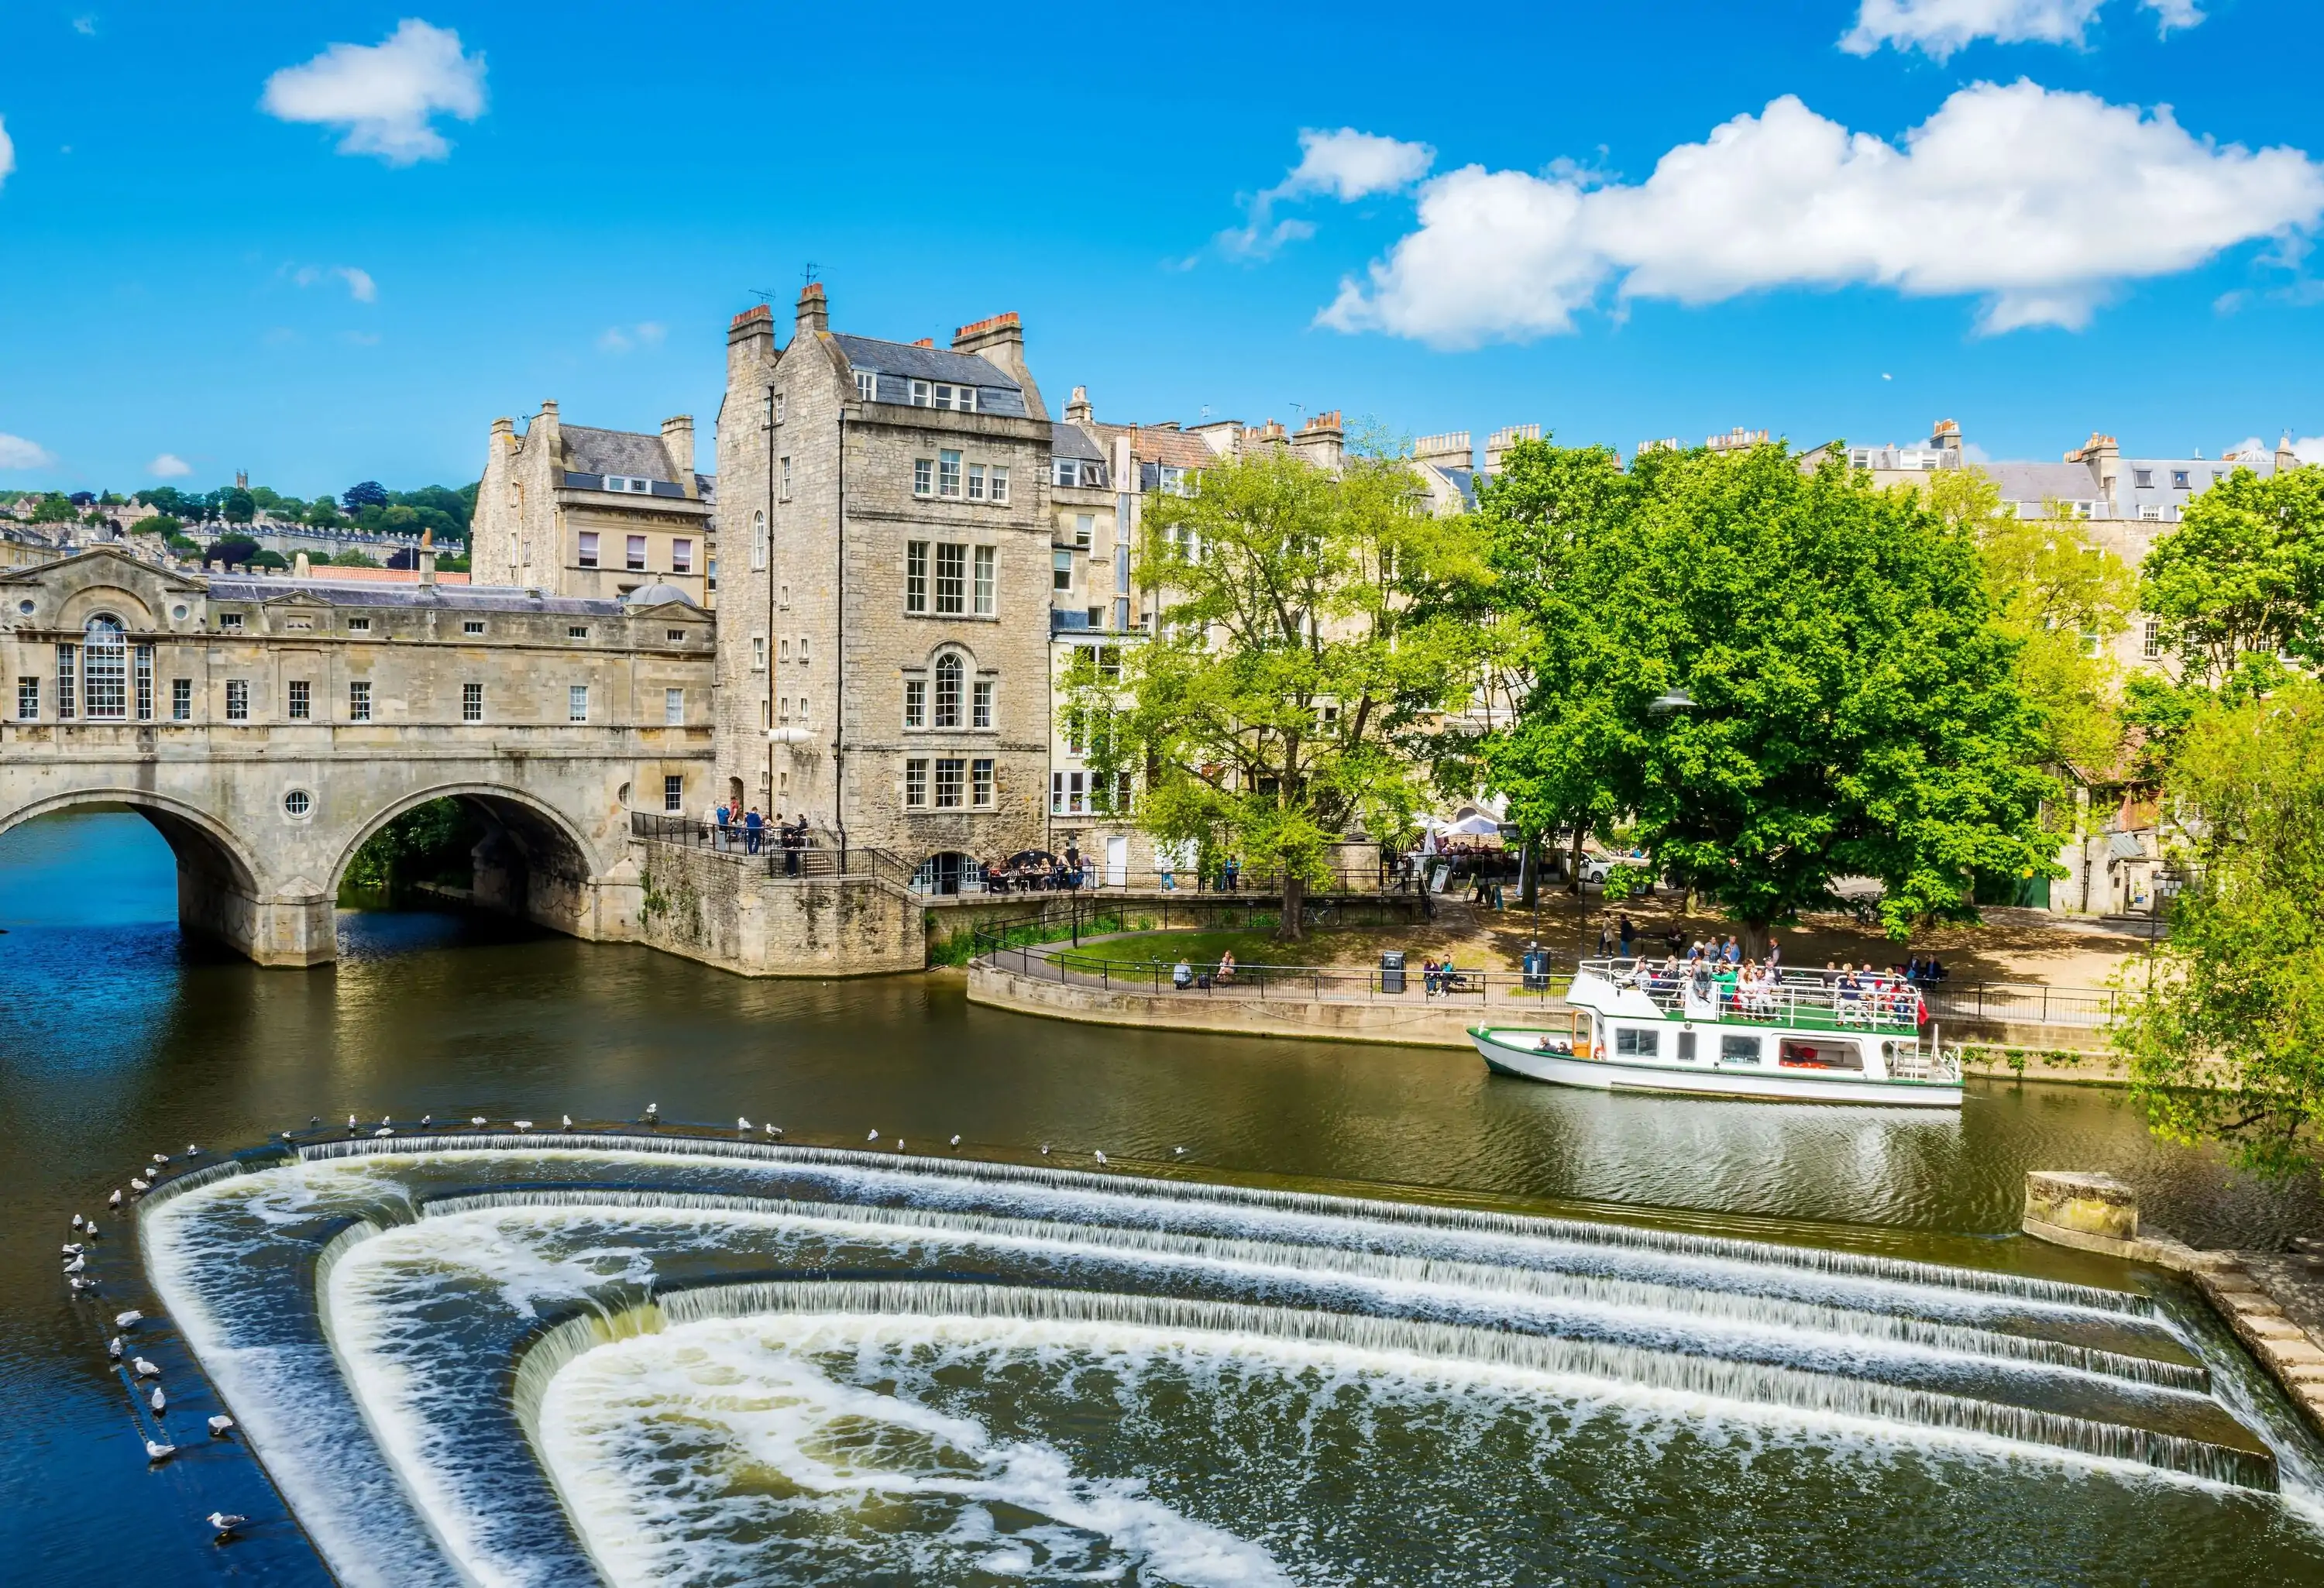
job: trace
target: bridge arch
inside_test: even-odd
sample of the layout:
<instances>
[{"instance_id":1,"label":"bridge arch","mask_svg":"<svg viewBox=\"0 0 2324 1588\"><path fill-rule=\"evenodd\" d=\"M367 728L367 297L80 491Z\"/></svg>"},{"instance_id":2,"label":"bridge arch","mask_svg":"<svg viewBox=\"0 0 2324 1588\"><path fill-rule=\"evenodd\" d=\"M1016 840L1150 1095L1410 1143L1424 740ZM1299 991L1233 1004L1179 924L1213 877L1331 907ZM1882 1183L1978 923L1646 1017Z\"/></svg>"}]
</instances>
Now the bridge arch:
<instances>
[{"instance_id":1,"label":"bridge arch","mask_svg":"<svg viewBox=\"0 0 2324 1588\"><path fill-rule=\"evenodd\" d=\"M456 799L483 818L487 833L474 853L475 902L573 935L594 936L585 928L592 910L591 884L604 870L586 836L564 812L528 791L500 783L452 781L406 791L371 815L341 846L328 879L328 895L336 900L349 866L363 845L401 816L441 799Z\"/></svg>"},{"instance_id":2,"label":"bridge arch","mask_svg":"<svg viewBox=\"0 0 2324 1588\"><path fill-rule=\"evenodd\" d=\"M75 811L131 811L143 817L167 843L177 864L180 926L186 934L218 940L246 954L260 928L259 919L267 892L254 857L239 837L210 814L191 804L145 789L97 787L60 791L0 815L0 834L42 816Z\"/></svg>"}]
</instances>

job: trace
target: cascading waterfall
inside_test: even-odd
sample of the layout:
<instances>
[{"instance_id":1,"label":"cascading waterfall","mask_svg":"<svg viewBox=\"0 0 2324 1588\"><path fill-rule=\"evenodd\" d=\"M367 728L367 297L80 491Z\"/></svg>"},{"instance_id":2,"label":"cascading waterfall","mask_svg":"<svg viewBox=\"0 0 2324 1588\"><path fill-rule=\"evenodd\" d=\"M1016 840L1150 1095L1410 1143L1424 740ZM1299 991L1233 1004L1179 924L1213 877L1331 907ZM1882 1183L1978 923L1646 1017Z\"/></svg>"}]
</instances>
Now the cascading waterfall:
<instances>
[{"instance_id":1,"label":"cascading waterfall","mask_svg":"<svg viewBox=\"0 0 2324 1588\"><path fill-rule=\"evenodd\" d=\"M2025 1463L2082 1473L2081 1484L2150 1479L2269 1491L2280 1482L2276 1454L2214 1392L2220 1362L2147 1295L1877 1256L1573 1220L863 1151L643 1134L483 1132L306 1143L279 1167L225 1162L174 1179L143 1211L149 1272L334 1567L349 1582L800 1581L856 1575L1121 1577L1222 1584L1367 1580L1414 1512L1460 1513L1477 1454L1535 1505L1571 1504L1563 1461L1653 1478L1671 1440L1703 1472L1656 1504L1757 1503L1763 1447L1843 1485L1874 1482L1908 1516L1932 1479L1902 1490L1877 1475L1901 1461L1946 1473L1944 1485L2010 1484ZM1479 1561L1410 1565L1410 1581L1484 1580L1556 1533L1474 1524Z\"/></svg>"}]
</instances>

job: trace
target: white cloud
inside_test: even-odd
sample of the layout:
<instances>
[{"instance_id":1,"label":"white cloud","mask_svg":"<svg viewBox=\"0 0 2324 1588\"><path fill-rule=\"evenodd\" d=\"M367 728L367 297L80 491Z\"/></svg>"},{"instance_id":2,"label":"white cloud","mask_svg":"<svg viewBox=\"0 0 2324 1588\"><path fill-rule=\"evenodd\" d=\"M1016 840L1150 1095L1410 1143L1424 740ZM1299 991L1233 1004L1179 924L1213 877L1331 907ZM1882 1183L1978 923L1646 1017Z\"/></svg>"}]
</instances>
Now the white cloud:
<instances>
[{"instance_id":1,"label":"white cloud","mask_svg":"<svg viewBox=\"0 0 2324 1588\"><path fill-rule=\"evenodd\" d=\"M2256 435L2253 435L2221 450L2221 458L2227 459L2241 457L2272 460L2276 448ZM2324 464L2324 437L2310 437L2290 440L2292 449L2301 465Z\"/></svg>"},{"instance_id":2,"label":"white cloud","mask_svg":"<svg viewBox=\"0 0 2324 1588\"><path fill-rule=\"evenodd\" d=\"M447 156L450 146L430 123L438 112L473 122L485 106L484 56L463 54L457 32L408 17L384 42L374 47L335 43L310 61L275 71L266 83L261 108L281 120L345 127L341 153L375 155L396 166Z\"/></svg>"},{"instance_id":3,"label":"white cloud","mask_svg":"<svg viewBox=\"0 0 2324 1588\"><path fill-rule=\"evenodd\" d=\"M191 466L175 454L164 452L156 456L147 466L147 473L159 478L180 478L192 474Z\"/></svg>"},{"instance_id":4,"label":"white cloud","mask_svg":"<svg viewBox=\"0 0 2324 1588\"><path fill-rule=\"evenodd\" d=\"M0 469L22 469L48 467L56 462L54 456L36 442L0 431Z\"/></svg>"},{"instance_id":5,"label":"white cloud","mask_svg":"<svg viewBox=\"0 0 2324 1588\"><path fill-rule=\"evenodd\" d=\"M97 18L92 14L86 14L74 19L71 25L76 32L85 36L94 36L97 31Z\"/></svg>"},{"instance_id":6,"label":"white cloud","mask_svg":"<svg viewBox=\"0 0 2324 1588\"><path fill-rule=\"evenodd\" d=\"M619 353L630 351L634 347L657 347L662 345L667 337L667 327L660 322L646 321L632 326L607 328L597 338L597 346L603 351Z\"/></svg>"},{"instance_id":7,"label":"white cloud","mask_svg":"<svg viewBox=\"0 0 2324 1588\"><path fill-rule=\"evenodd\" d=\"M5 183L5 178L16 169L14 145L5 130L5 118L0 116L0 183Z\"/></svg>"},{"instance_id":8,"label":"white cloud","mask_svg":"<svg viewBox=\"0 0 2324 1588\"><path fill-rule=\"evenodd\" d=\"M311 265L292 266L284 265L281 273L286 275L297 286L303 289L335 281L345 284L352 300L369 304L377 300L377 288L374 279L365 271L358 267L342 265L327 269Z\"/></svg>"},{"instance_id":9,"label":"white cloud","mask_svg":"<svg viewBox=\"0 0 2324 1588\"><path fill-rule=\"evenodd\" d=\"M1863 0L1855 26L1839 41L1843 51L1869 56L1886 44L1901 51L1917 50L1940 61L1979 38L1998 42L2043 42L2080 47L2105 0ZM2196 0L2140 0L2144 8L2156 14L2162 33L2196 26L2205 18Z\"/></svg>"},{"instance_id":10,"label":"white cloud","mask_svg":"<svg viewBox=\"0 0 2324 1588\"><path fill-rule=\"evenodd\" d=\"M1222 233L1218 241L1232 254L1265 258L1285 244L1314 235L1313 223L1295 218L1275 221L1271 211L1281 200L1324 194L1345 203L1376 194L1397 191L1422 179L1435 161L1434 147L1346 128L1332 131L1304 129L1299 134L1303 158L1279 183L1260 192L1251 200L1248 225Z\"/></svg>"},{"instance_id":11,"label":"white cloud","mask_svg":"<svg viewBox=\"0 0 2324 1588\"><path fill-rule=\"evenodd\" d=\"M1839 126L1788 95L1666 153L1645 183L1596 187L1566 170L1541 175L1471 166L1434 178L1420 189L1417 226L1317 317L1340 330L1379 329L1453 347L1563 332L1612 284L1618 300L1653 297L1698 306L1773 287L1883 286L1910 296L1981 295L1987 333L2044 324L2079 329L2121 282L2188 270L2236 244L2312 228L2324 213L2324 166L2287 147L2254 152L2191 136L2162 107L2152 114L2025 82L1966 87L1897 144Z\"/></svg>"}]
</instances>

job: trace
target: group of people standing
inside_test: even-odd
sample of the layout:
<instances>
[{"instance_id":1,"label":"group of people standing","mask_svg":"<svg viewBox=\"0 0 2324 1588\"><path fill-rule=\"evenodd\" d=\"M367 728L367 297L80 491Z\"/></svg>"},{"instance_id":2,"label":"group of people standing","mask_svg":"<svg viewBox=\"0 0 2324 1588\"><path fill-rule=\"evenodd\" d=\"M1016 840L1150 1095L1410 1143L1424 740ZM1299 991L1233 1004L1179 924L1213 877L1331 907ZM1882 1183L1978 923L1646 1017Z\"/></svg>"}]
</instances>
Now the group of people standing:
<instances>
[{"instance_id":1,"label":"group of people standing","mask_svg":"<svg viewBox=\"0 0 2324 1588\"><path fill-rule=\"evenodd\" d=\"M807 847L810 823L803 811L794 823L783 821L779 813L771 825L754 805L746 808L722 801L714 808L709 819L712 847L755 855L764 851L770 825L776 835L776 845L786 854L790 871L796 873L798 868L798 854Z\"/></svg>"}]
</instances>

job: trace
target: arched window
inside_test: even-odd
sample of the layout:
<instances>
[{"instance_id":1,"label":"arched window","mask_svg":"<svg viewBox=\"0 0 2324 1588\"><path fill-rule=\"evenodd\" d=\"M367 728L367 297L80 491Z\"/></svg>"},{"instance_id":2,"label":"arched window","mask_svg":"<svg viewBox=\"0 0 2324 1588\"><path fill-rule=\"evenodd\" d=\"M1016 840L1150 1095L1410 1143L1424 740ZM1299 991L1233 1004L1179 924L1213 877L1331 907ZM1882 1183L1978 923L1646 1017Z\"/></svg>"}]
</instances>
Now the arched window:
<instances>
[{"instance_id":1,"label":"arched window","mask_svg":"<svg viewBox=\"0 0 2324 1588\"><path fill-rule=\"evenodd\" d=\"M755 570L767 567L768 538L766 517L763 510L753 513L750 567Z\"/></svg>"},{"instance_id":2,"label":"arched window","mask_svg":"<svg viewBox=\"0 0 2324 1588\"><path fill-rule=\"evenodd\" d=\"M127 649L124 629L119 620L106 614L90 617L84 629L82 669L85 719L97 720L122 720L127 717Z\"/></svg>"},{"instance_id":3,"label":"arched window","mask_svg":"<svg viewBox=\"0 0 2324 1588\"><path fill-rule=\"evenodd\" d=\"M935 704L934 725L937 729L958 728L962 725L963 679L964 669L961 657L956 653L947 651L938 657L935 664Z\"/></svg>"}]
</instances>

